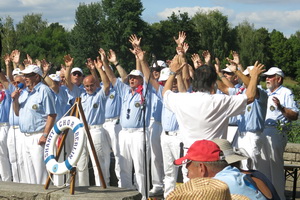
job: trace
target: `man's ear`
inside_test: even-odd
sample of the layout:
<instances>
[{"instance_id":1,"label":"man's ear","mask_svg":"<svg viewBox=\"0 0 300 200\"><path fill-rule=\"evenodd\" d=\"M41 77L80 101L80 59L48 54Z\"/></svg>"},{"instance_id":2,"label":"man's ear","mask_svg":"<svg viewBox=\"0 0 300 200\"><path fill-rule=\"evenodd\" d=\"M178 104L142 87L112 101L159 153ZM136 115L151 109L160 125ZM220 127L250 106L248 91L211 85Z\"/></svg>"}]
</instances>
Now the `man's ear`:
<instances>
[{"instance_id":1,"label":"man's ear","mask_svg":"<svg viewBox=\"0 0 300 200\"><path fill-rule=\"evenodd\" d=\"M198 171L199 176L202 177L208 177L208 173L207 168L203 163L199 163L199 165L197 169Z\"/></svg>"}]
</instances>

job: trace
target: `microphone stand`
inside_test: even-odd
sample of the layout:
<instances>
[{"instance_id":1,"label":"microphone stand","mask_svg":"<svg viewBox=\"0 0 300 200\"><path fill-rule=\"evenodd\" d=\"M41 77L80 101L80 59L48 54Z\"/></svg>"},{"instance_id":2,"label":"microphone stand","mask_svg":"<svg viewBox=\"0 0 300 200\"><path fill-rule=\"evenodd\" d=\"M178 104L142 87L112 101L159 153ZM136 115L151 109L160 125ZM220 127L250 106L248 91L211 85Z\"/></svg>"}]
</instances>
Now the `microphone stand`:
<instances>
[{"instance_id":1,"label":"microphone stand","mask_svg":"<svg viewBox=\"0 0 300 200\"><path fill-rule=\"evenodd\" d=\"M145 195L148 200L148 168L147 163L148 165L147 158L147 154L146 133L146 108L147 100L146 98L149 90L150 80L152 74L152 70L150 67L150 72L149 77L145 77L149 79L148 80L145 90L146 91L144 96L144 100L142 106L142 110L141 115L143 115L143 125L144 143L143 142L144 150L144 160L145 166L144 164L145 172Z\"/></svg>"}]
</instances>

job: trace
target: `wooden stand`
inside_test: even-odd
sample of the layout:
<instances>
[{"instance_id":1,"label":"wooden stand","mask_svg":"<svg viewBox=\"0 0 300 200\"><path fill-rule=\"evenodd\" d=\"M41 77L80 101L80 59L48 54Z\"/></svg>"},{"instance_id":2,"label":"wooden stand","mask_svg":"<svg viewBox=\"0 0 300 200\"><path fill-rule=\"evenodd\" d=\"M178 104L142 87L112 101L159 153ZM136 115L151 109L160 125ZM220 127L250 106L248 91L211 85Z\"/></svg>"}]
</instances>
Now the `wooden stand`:
<instances>
[{"instance_id":1,"label":"wooden stand","mask_svg":"<svg viewBox=\"0 0 300 200\"><path fill-rule=\"evenodd\" d=\"M92 155L95 160L98 172L102 187L105 189L107 187L103 177L103 174L101 168L95 149L88 126L83 110L81 103L81 98L76 98L76 100L70 112L70 116L74 116L74 113L77 118L81 118L82 123L83 122L86 134L92 151ZM75 184L76 170L75 166L74 168L72 168L70 172L71 176L70 187L70 194L74 195ZM56 153L56 160L58 160L65 142L68 132L68 130L65 130L62 136L61 142ZM44 186L45 190L49 188L50 181L53 175L51 172L48 177Z\"/></svg>"}]
</instances>

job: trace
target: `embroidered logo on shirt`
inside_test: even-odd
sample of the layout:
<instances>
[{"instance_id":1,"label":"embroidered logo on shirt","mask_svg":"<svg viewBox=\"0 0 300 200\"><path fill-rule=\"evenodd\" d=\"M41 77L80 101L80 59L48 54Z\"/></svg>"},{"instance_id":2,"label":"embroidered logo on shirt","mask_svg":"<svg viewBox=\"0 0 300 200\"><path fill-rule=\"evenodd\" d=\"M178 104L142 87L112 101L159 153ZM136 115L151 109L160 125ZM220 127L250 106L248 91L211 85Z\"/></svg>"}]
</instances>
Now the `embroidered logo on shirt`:
<instances>
[{"instance_id":1,"label":"embroidered logo on shirt","mask_svg":"<svg viewBox=\"0 0 300 200\"><path fill-rule=\"evenodd\" d=\"M136 104L135 102L135 107L137 107L137 108L141 106L141 104L137 102Z\"/></svg>"},{"instance_id":2,"label":"embroidered logo on shirt","mask_svg":"<svg viewBox=\"0 0 300 200\"><path fill-rule=\"evenodd\" d=\"M111 99L113 99L115 97L112 93L109 97Z\"/></svg>"},{"instance_id":3,"label":"embroidered logo on shirt","mask_svg":"<svg viewBox=\"0 0 300 200\"><path fill-rule=\"evenodd\" d=\"M251 108L251 106L247 106L247 111L250 112Z\"/></svg>"},{"instance_id":4,"label":"embroidered logo on shirt","mask_svg":"<svg viewBox=\"0 0 300 200\"><path fill-rule=\"evenodd\" d=\"M275 108L272 104L270 107L271 112L272 111L276 110L275 109Z\"/></svg>"},{"instance_id":5,"label":"embroidered logo on shirt","mask_svg":"<svg viewBox=\"0 0 300 200\"><path fill-rule=\"evenodd\" d=\"M95 103L93 106L93 108L98 108L98 104Z\"/></svg>"},{"instance_id":6,"label":"embroidered logo on shirt","mask_svg":"<svg viewBox=\"0 0 300 200\"><path fill-rule=\"evenodd\" d=\"M35 103L32 107L33 110L37 110L38 107Z\"/></svg>"}]
</instances>

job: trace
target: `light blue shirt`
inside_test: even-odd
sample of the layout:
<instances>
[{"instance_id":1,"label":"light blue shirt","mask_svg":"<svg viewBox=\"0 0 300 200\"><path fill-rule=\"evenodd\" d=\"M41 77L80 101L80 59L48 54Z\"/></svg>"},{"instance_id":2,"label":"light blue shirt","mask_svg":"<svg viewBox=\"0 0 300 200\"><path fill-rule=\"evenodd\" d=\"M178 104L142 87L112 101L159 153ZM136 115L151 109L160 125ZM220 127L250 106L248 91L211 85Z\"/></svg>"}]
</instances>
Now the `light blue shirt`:
<instances>
[{"instance_id":1,"label":"light blue shirt","mask_svg":"<svg viewBox=\"0 0 300 200\"><path fill-rule=\"evenodd\" d=\"M259 98L254 100L255 101L251 103L246 106L245 114L243 115L239 115L237 118L238 128L240 132L248 132L246 131L253 132L261 132L264 130L264 126L267 109L267 105L268 97L267 93L262 89L258 87L259 94ZM245 90L242 92L244 93L247 91Z\"/></svg>"},{"instance_id":2,"label":"light blue shirt","mask_svg":"<svg viewBox=\"0 0 300 200\"><path fill-rule=\"evenodd\" d=\"M120 117L120 123L123 129L124 128L142 128L143 126L143 114L141 102L141 95L137 93L132 94L130 86L129 86L117 79L117 80L114 86L118 94L120 94L121 100L122 98L122 103ZM150 122L151 108L151 92L152 88L151 84L148 84L148 90L146 98L145 96L146 102L146 113L145 117L146 125L144 126L148 127ZM144 79L143 90L143 95L145 95L147 86Z\"/></svg>"},{"instance_id":3,"label":"light blue shirt","mask_svg":"<svg viewBox=\"0 0 300 200\"><path fill-rule=\"evenodd\" d=\"M53 94L49 87L44 84L40 82L33 89L29 94L28 88L24 90L19 98L20 109L19 112L19 123L21 132L26 133L39 132L44 130L46 123L47 118L49 114L56 114L54 95Z\"/></svg>"},{"instance_id":4,"label":"light blue shirt","mask_svg":"<svg viewBox=\"0 0 300 200\"><path fill-rule=\"evenodd\" d=\"M69 109L70 109L75 102L76 97L79 97L77 96L73 96L73 93L70 91L69 90L66 86L62 85L64 86L60 86L67 92L68 98L68 102L67 100L66 108L65 108L67 112ZM78 87L81 91L81 92L85 92L85 90L81 84L79 87L77 86L75 87Z\"/></svg>"},{"instance_id":5,"label":"light blue shirt","mask_svg":"<svg viewBox=\"0 0 300 200\"><path fill-rule=\"evenodd\" d=\"M103 89L99 88L93 94L89 94L84 91L79 87L78 86L74 85L71 94L72 96L76 97L80 96L81 98L81 102L84 113L88 124L91 125L102 125L105 121L105 103L106 105L107 97Z\"/></svg>"},{"instance_id":6,"label":"light blue shirt","mask_svg":"<svg viewBox=\"0 0 300 200\"><path fill-rule=\"evenodd\" d=\"M167 108L163 105L162 110L162 126L164 131L175 131L179 130L179 125L177 121L175 113L174 113ZM163 86L159 86L159 90L157 91L157 95L162 101L162 94Z\"/></svg>"},{"instance_id":7,"label":"light blue shirt","mask_svg":"<svg viewBox=\"0 0 300 200\"><path fill-rule=\"evenodd\" d=\"M15 113L13 109L13 105L12 103L10 107L9 118L9 124L12 126L18 126L19 124L19 118L16 114L15 116ZM10 82L9 86L8 91L9 89L9 93L11 93L17 88L12 84ZM22 91L21 92L22 94Z\"/></svg>"},{"instance_id":8,"label":"light blue shirt","mask_svg":"<svg viewBox=\"0 0 300 200\"><path fill-rule=\"evenodd\" d=\"M278 120L281 124L285 124L289 122L290 121L286 118L285 118L281 111L280 112L272 99L273 97L277 97L279 100L281 105L298 113L300 111L299 110L294 99L294 96L291 90L281 85L280 87L276 89L272 94L268 88L267 92L269 97L268 102L266 118L265 125L272 126L276 126Z\"/></svg>"},{"instance_id":9,"label":"light blue shirt","mask_svg":"<svg viewBox=\"0 0 300 200\"><path fill-rule=\"evenodd\" d=\"M105 119L115 118L120 116L121 106L121 98L118 94L115 88L111 85L110 86L110 92L107 99L105 107Z\"/></svg>"},{"instance_id":10,"label":"light blue shirt","mask_svg":"<svg viewBox=\"0 0 300 200\"><path fill-rule=\"evenodd\" d=\"M260 191L253 185L251 183L247 176L243 173L239 171L240 170L234 167L228 166L221 171L216 174L214 178L222 181L226 183L228 186L231 194L238 194L246 196L252 200L258 199L261 200L266 200L266 199Z\"/></svg>"},{"instance_id":11,"label":"light blue shirt","mask_svg":"<svg viewBox=\"0 0 300 200\"><path fill-rule=\"evenodd\" d=\"M67 108L66 106L68 103L68 96L67 92L64 87L59 87L59 89L58 93L56 93L53 91L52 91L55 98L55 105L57 113L56 120L56 122L61 119L62 116L67 112Z\"/></svg>"},{"instance_id":12,"label":"light blue shirt","mask_svg":"<svg viewBox=\"0 0 300 200\"><path fill-rule=\"evenodd\" d=\"M162 99L160 99L157 95L157 91L152 86L152 95L151 99L152 98L151 102L152 102L151 108L152 112L151 117L153 117L156 122L161 122L162 112L163 102L162 104Z\"/></svg>"},{"instance_id":13,"label":"light blue shirt","mask_svg":"<svg viewBox=\"0 0 300 200\"><path fill-rule=\"evenodd\" d=\"M3 90L5 94L5 95L4 99L0 102L0 123L8 123L9 121L9 114L11 102L11 94L10 90Z\"/></svg>"}]
</instances>

